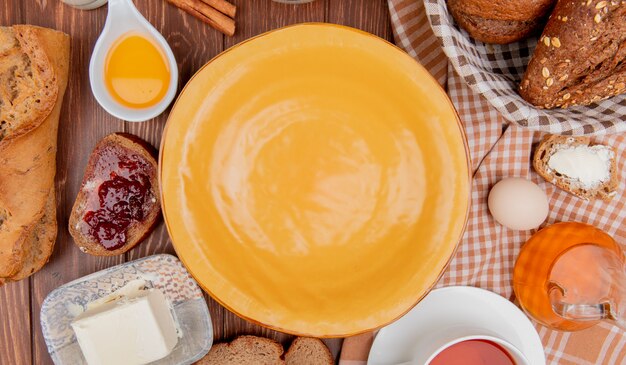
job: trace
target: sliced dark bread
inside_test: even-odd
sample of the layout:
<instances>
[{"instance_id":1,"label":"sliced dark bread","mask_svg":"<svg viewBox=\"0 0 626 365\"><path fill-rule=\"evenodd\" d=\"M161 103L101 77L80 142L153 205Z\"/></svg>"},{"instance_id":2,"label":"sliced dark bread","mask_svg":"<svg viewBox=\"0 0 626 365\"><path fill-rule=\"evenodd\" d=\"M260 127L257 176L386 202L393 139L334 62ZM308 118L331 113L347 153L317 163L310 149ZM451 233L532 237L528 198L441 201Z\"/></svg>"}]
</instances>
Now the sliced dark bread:
<instances>
[{"instance_id":1,"label":"sliced dark bread","mask_svg":"<svg viewBox=\"0 0 626 365\"><path fill-rule=\"evenodd\" d=\"M252 336L240 336L231 342L215 344L206 356L196 363L196 365L284 365L283 355L284 351L283 346L277 342L267 338Z\"/></svg>"},{"instance_id":2,"label":"sliced dark bread","mask_svg":"<svg viewBox=\"0 0 626 365\"><path fill-rule=\"evenodd\" d=\"M285 359L286 365L333 365L334 363L333 357L330 351L320 339L307 337L297 337L292 343L285 355Z\"/></svg>"},{"instance_id":3,"label":"sliced dark bread","mask_svg":"<svg viewBox=\"0 0 626 365\"><path fill-rule=\"evenodd\" d=\"M157 170L156 151L146 142L132 135L120 133L114 133L101 140L96 146L90 156L81 187L73 207L69 222L69 230L75 242L83 252L98 256L110 256L122 254L135 246L150 234L156 225L160 214L160 203Z\"/></svg>"},{"instance_id":4,"label":"sliced dark bread","mask_svg":"<svg viewBox=\"0 0 626 365\"><path fill-rule=\"evenodd\" d=\"M545 179L558 187L579 197L586 200L593 199L601 199L607 201L611 200L615 194L619 184L616 160L616 152L614 148L607 146L603 146L611 151L611 159L609 167L610 178L592 187L586 187L577 179L569 177L551 169L549 166L550 157L561 149L579 146L593 146L590 141L590 137L577 137L554 135L546 135L535 150L533 158L533 166L537 173Z\"/></svg>"},{"instance_id":5,"label":"sliced dark bread","mask_svg":"<svg viewBox=\"0 0 626 365\"><path fill-rule=\"evenodd\" d=\"M585 0L581 1L559 0L544 30L520 84L520 95L530 103L540 108L564 108L577 105L587 105L626 92L626 1Z\"/></svg>"}]
</instances>

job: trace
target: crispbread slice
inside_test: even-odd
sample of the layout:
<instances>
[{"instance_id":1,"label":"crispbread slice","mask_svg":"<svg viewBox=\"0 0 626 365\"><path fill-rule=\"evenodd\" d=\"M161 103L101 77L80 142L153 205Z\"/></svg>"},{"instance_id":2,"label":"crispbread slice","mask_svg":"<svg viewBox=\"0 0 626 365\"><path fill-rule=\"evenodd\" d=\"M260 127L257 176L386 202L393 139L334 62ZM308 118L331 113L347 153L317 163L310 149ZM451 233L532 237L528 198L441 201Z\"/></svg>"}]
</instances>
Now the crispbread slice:
<instances>
[{"instance_id":1,"label":"crispbread slice","mask_svg":"<svg viewBox=\"0 0 626 365\"><path fill-rule=\"evenodd\" d=\"M282 345L275 341L267 338L252 336L241 336L229 343L222 343L214 345L206 356L196 363L196 365L284 365L283 355L284 351Z\"/></svg>"},{"instance_id":2,"label":"crispbread slice","mask_svg":"<svg viewBox=\"0 0 626 365\"><path fill-rule=\"evenodd\" d=\"M51 32L61 33L49 29L27 25L17 25L10 27L0 27L0 145L10 140L25 134L38 127L51 112L58 98L59 82L53 62L48 55L63 49L61 37L50 36Z\"/></svg>"},{"instance_id":3,"label":"crispbread slice","mask_svg":"<svg viewBox=\"0 0 626 365\"><path fill-rule=\"evenodd\" d=\"M330 351L320 339L308 337L297 337L292 343L285 355L285 359L286 365L333 365L334 363L333 357Z\"/></svg>"},{"instance_id":4,"label":"crispbread slice","mask_svg":"<svg viewBox=\"0 0 626 365\"><path fill-rule=\"evenodd\" d=\"M533 166L537 173L545 179L558 187L579 197L586 200L593 199L601 199L607 201L611 200L615 194L619 184L617 173L616 156L616 152L614 148L608 146L613 152L613 156L609 167L610 175L610 179L592 188L586 188L581 184L579 180L562 175L557 172L550 169L548 165L549 159L557 150L563 146L573 147L580 146L593 146L589 137L582 136L578 137L554 135L546 135L535 150L533 160Z\"/></svg>"}]
</instances>

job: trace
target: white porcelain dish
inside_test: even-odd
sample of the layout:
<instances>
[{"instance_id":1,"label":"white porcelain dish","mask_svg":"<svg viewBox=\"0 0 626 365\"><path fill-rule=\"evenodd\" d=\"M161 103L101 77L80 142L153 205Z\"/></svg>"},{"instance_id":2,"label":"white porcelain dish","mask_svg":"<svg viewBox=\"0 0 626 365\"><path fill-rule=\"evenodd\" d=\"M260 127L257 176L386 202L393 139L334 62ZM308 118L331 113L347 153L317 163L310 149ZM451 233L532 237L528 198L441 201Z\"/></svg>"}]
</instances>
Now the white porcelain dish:
<instances>
[{"instance_id":1,"label":"white porcelain dish","mask_svg":"<svg viewBox=\"0 0 626 365\"><path fill-rule=\"evenodd\" d=\"M414 355L422 349L432 354L437 347L431 346L439 339L451 336L461 338L470 335L495 337L508 342L520 351L532 365L545 365L545 356L542 343L533 325L523 312L507 299L484 289L457 286L433 290L416 306L402 318L380 330L371 348L367 365L395 365L413 361Z\"/></svg>"},{"instance_id":2,"label":"white porcelain dish","mask_svg":"<svg viewBox=\"0 0 626 365\"><path fill-rule=\"evenodd\" d=\"M178 73L177 62L171 49L164 38L140 13L131 0L108 0L108 14L104 28L95 45L92 54L89 67L89 73L91 89L98 103L110 114L120 119L133 122L145 121L160 115L169 105L175 97L178 83ZM170 82L166 94L160 102L151 107L137 109L124 106L113 99L106 87L104 79L104 71L106 59L109 50L120 37L131 33L143 36L154 41L157 46L161 48L167 60L170 72Z\"/></svg>"}]
</instances>

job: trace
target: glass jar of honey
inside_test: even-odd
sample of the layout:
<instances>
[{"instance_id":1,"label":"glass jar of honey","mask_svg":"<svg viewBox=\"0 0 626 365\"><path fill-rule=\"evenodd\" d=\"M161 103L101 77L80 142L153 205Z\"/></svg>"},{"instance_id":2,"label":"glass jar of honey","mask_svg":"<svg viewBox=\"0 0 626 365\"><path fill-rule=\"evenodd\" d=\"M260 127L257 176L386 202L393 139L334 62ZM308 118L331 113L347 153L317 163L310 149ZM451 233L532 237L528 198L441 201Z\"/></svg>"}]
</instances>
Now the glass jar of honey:
<instances>
[{"instance_id":1,"label":"glass jar of honey","mask_svg":"<svg viewBox=\"0 0 626 365\"><path fill-rule=\"evenodd\" d=\"M551 225L537 232L523 245L514 269L513 281L515 293L524 311L540 323L554 329L569 331L581 330L592 326L602 320L607 320L626 328L626 261L621 246L606 233L588 224L573 222L564 222Z\"/></svg>"}]
</instances>

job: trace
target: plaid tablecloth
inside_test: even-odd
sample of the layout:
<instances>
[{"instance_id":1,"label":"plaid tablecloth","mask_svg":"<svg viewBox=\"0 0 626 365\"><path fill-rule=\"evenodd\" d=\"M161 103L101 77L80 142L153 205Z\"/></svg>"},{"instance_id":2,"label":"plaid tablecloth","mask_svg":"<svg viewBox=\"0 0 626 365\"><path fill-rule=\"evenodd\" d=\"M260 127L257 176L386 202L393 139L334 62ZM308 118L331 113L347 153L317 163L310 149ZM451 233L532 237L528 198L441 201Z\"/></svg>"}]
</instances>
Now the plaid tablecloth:
<instances>
[{"instance_id":1,"label":"plaid tablecloth","mask_svg":"<svg viewBox=\"0 0 626 365\"><path fill-rule=\"evenodd\" d=\"M550 202L550 214L543 226L562 221L577 221L591 224L608 232L626 249L626 134L595 136L592 141L613 146L618 150L618 171L621 179L618 193L611 202L581 200L557 188L537 175L531 167L531 155L534 145L545 133L530 131L514 125L508 125L482 97L472 92L450 66L428 24L421 0L388 0L396 43L428 69L447 90L458 112L466 130L474 172L471 209L467 228L456 255L437 287L453 285L469 285L487 289L513 300L512 275L514 263L521 246L535 231L511 231L496 223L488 212L487 198L490 188L499 180L506 177L526 177L537 183L548 195ZM572 333L551 330L539 324L535 324L544 346L548 365L567 365L626 364L626 332L607 323L602 323L586 330ZM365 365L375 332L345 339L339 365Z\"/></svg>"}]
</instances>

